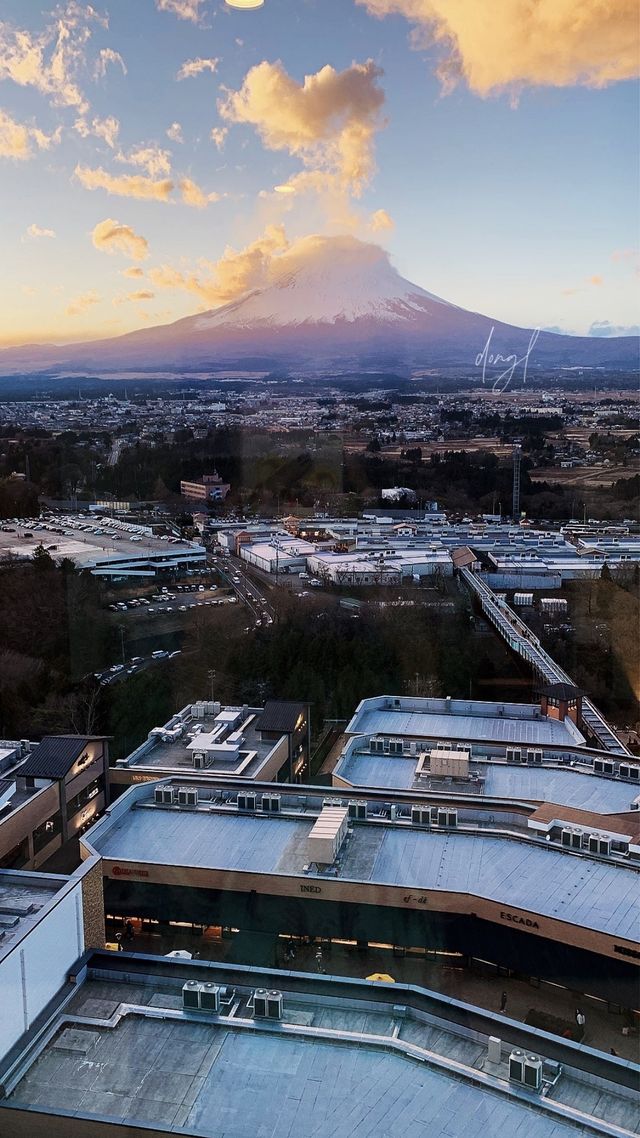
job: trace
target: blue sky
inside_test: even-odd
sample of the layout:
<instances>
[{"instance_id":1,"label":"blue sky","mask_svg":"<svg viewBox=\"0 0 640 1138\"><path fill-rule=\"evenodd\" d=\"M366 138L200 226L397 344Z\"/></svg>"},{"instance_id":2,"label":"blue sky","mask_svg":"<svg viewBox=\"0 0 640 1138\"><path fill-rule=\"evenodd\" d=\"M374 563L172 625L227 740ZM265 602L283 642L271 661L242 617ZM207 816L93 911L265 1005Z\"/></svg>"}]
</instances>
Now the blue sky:
<instances>
[{"instance_id":1,"label":"blue sky","mask_svg":"<svg viewBox=\"0 0 640 1138\"><path fill-rule=\"evenodd\" d=\"M0 30L0 124L1 210L0 343L119 334L138 326L172 320L232 296L217 284L237 267L232 257L218 267L227 246L239 251L260 242L268 226L284 226L290 242L310 232L350 230L366 240L380 241L404 276L447 299L512 323L584 332L601 321L624 327L637 323L638 90L636 80L614 74L604 87L543 74L541 83L530 81L540 61L519 60L522 79L485 92L476 91L474 46L457 52L465 73L454 89L445 91L436 72L443 49L417 47L402 13L379 19L372 12L407 8L408 0L268 0L258 12L234 12L218 0L95 0L96 21L81 3L60 6L56 19L39 0L3 0ZM53 48L55 19L61 20L73 49L51 80L38 78L28 60L2 71L7 44L16 61L16 32L28 32L30 45L43 43L45 73ZM327 76L320 113L300 85L327 65L345 77ZM117 181L132 176L173 184L164 201L139 198L140 186ZM217 60L183 81L175 78L186 60ZM90 188L73 172L103 170L106 187ZM296 193L272 192L301 173L311 181ZM354 176L353 146L370 167L362 179ZM294 117L279 121L289 89L296 103ZM247 86L247 75L264 62L261 88ZM100 50L120 56L103 59L104 74L94 78ZM595 49L582 43L576 72L584 71L584 53ZM568 41L565 54L570 64L577 47ZM181 4L194 18L180 18ZM356 70L369 60L374 71Z\"/></svg>"}]
</instances>

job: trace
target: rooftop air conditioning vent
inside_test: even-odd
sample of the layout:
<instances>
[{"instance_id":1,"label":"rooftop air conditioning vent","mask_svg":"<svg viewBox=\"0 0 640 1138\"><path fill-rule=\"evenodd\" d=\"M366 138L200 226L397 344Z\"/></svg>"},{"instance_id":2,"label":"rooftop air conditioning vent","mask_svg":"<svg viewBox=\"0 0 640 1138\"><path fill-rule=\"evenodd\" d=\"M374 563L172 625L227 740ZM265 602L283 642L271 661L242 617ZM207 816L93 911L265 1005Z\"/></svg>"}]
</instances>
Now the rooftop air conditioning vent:
<instances>
[{"instance_id":1,"label":"rooftop air conditioning vent","mask_svg":"<svg viewBox=\"0 0 640 1138\"><path fill-rule=\"evenodd\" d=\"M561 841L563 848L580 849L582 845L582 835L581 831L568 828L563 828L561 832Z\"/></svg>"},{"instance_id":2,"label":"rooftop air conditioning vent","mask_svg":"<svg viewBox=\"0 0 640 1138\"><path fill-rule=\"evenodd\" d=\"M611 852L611 840L603 836L596 834L590 834L588 838L588 848L589 852L601 856L609 856Z\"/></svg>"},{"instance_id":3,"label":"rooftop air conditioning vent","mask_svg":"<svg viewBox=\"0 0 640 1138\"><path fill-rule=\"evenodd\" d=\"M275 813L280 812L281 806L281 795L277 794L264 794L261 799L261 807L263 812L268 813Z\"/></svg>"},{"instance_id":4,"label":"rooftop air conditioning vent","mask_svg":"<svg viewBox=\"0 0 640 1138\"><path fill-rule=\"evenodd\" d=\"M621 763L619 769L620 777L636 781L640 781L640 766L625 763Z\"/></svg>"},{"instance_id":5,"label":"rooftop air conditioning vent","mask_svg":"<svg viewBox=\"0 0 640 1138\"><path fill-rule=\"evenodd\" d=\"M524 1063L523 1082L526 1087L532 1090L539 1092L542 1088L542 1061L539 1056L532 1054L527 1054Z\"/></svg>"},{"instance_id":6,"label":"rooftop air conditioning vent","mask_svg":"<svg viewBox=\"0 0 640 1138\"><path fill-rule=\"evenodd\" d=\"M283 992L276 990L269 990L267 993L267 1014L268 1018L281 1020L283 1013Z\"/></svg>"},{"instance_id":7,"label":"rooftop air conditioning vent","mask_svg":"<svg viewBox=\"0 0 640 1138\"><path fill-rule=\"evenodd\" d=\"M445 827L453 827L457 826L457 810L453 809L445 809L437 808L436 820L438 825Z\"/></svg>"},{"instance_id":8,"label":"rooftop air conditioning vent","mask_svg":"<svg viewBox=\"0 0 640 1138\"><path fill-rule=\"evenodd\" d=\"M178 804L183 807L188 807L192 808L197 806L198 802L198 793L197 789L180 788L178 791Z\"/></svg>"},{"instance_id":9,"label":"rooftop air conditioning vent","mask_svg":"<svg viewBox=\"0 0 640 1138\"><path fill-rule=\"evenodd\" d=\"M255 793L251 792L239 792L237 796L237 804L238 810L247 811L256 811L257 798Z\"/></svg>"},{"instance_id":10,"label":"rooftop air conditioning vent","mask_svg":"<svg viewBox=\"0 0 640 1138\"><path fill-rule=\"evenodd\" d=\"M220 1009L220 989L218 985L206 982L200 985L200 1009L215 1013L219 1013Z\"/></svg>"},{"instance_id":11,"label":"rooftop air conditioning vent","mask_svg":"<svg viewBox=\"0 0 640 1138\"><path fill-rule=\"evenodd\" d=\"M190 980L183 985L182 992L182 1002L184 1010L198 1010L200 1007L200 995L202 985L197 981Z\"/></svg>"},{"instance_id":12,"label":"rooftop air conditioning vent","mask_svg":"<svg viewBox=\"0 0 640 1138\"><path fill-rule=\"evenodd\" d=\"M269 994L266 989L256 989L254 993L254 1018L267 1018L268 1014L268 998Z\"/></svg>"},{"instance_id":13,"label":"rooftop air conditioning vent","mask_svg":"<svg viewBox=\"0 0 640 1138\"><path fill-rule=\"evenodd\" d=\"M520 1050L514 1050L510 1053L509 1060L509 1081L516 1082L522 1084L524 1081L525 1053Z\"/></svg>"},{"instance_id":14,"label":"rooftop air conditioning vent","mask_svg":"<svg viewBox=\"0 0 640 1138\"><path fill-rule=\"evenodd\" d=\"M615 772L615 766L612 761L600 759L595 759L593 765L594 772L607 775L613 775Z\"/></svg>"},{"instance_id":15,"label":"rooftop air conditioning vent","mask_svg":"<svg viewBox=\"0 0 640 1138\"><path fill-rule=\"evenodd\" d=\"M367 815L367 803L365 802L349 801L348 806L349 819L366 821Z\"/></svg>"},{"instance_id":16,"label":"rooftop air conditioning vent","mask_svg":"<svg viewBox=\"0 0 640 1138\"><path fill-rule=\"evenodd\" d=\"M428 826L431 821L431 808L427 806L411 805L411 821L412 825L421 826Z\"/></svg>"}]
</instances>

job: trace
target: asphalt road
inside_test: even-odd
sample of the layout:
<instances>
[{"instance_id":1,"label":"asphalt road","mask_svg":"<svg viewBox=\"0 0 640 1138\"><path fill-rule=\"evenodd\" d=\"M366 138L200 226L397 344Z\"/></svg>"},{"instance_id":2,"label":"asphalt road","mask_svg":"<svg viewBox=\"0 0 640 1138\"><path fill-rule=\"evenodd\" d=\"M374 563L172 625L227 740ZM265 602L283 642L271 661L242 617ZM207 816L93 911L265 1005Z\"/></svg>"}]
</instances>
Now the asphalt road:
<instances>
[{"instance_id":1,"label":"asphalt road","mask_svg":"<svg viewBox=\"0 0 640 1138\"><path fill-rule=\"evenodd\" d=\"M275 619L276 615L267 590L256 582L255 578L247 574L245 564L239 557L218 555L211 560L226 585L233 589L240 602L244 604L251 614L256 624L271 624Z\"/></svg>"}]
</instances>

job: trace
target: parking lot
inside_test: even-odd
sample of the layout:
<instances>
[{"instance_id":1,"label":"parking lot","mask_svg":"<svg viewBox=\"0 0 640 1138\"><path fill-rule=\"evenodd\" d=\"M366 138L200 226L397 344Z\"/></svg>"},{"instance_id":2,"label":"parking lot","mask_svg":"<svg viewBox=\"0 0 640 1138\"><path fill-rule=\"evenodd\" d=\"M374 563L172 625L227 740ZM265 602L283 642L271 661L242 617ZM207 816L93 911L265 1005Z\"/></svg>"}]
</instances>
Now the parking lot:
<instances>
[{"instance_id":1,"label":"parking lot","mask_svg":"<svg viewBox=\"0 0 640 1138\"><path fill-rule=\"evenodd\" d=\"M157 592L144 596L140 596L110 603L107 606L110 611L123 614L144 611L151 618L170 613L185 613L199 607L210 607L227 603L235 599L223 594L215 585L207 585L190 583L159 587Z\"/></svg>"}]
</instances>

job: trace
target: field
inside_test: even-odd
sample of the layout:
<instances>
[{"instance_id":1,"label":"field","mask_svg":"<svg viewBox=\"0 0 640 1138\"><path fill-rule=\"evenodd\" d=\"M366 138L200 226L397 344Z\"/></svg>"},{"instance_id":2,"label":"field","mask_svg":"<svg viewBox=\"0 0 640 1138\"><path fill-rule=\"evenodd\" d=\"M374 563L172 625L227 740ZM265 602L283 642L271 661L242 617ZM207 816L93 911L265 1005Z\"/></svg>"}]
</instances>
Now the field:
<instances>
[{"instance_id":1,"label":"field","mask_svg":"<svg viewBox=\"0 0 640 1138\"><path fill-rule=\"evenodd\" d=\"M544 482L565 487L609 488L618 480L632 477L640 472L640 460L635 460L625 465L585 465L568 468L556 467L539 468L530 471L529 476L532 482Z\"/></svg>"}]
</instances>

